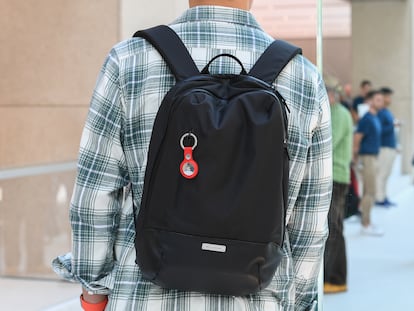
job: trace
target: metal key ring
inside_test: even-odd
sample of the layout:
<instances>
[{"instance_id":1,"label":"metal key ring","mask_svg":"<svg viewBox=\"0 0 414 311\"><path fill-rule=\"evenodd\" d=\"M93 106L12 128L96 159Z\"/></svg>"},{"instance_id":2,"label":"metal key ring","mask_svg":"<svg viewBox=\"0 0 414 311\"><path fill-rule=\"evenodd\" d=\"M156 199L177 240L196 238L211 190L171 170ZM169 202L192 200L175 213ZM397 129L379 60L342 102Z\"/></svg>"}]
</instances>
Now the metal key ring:
<instances>
[{"instance_id":1,"label":"metal key ring","mask_svg":"<svg viewBox=\"0 0 414 311\"><path fill-rule=\"evenodd\" d=\"M196 135L192 133L186 133L181 137L180 142L181 148L183 149L185 148L184 143L184 139L189 136L190 136L194 139L194 143L192 147L192 149L193 151L196 147L198 143L198 141Z\"/></svg>"}]
</instances>

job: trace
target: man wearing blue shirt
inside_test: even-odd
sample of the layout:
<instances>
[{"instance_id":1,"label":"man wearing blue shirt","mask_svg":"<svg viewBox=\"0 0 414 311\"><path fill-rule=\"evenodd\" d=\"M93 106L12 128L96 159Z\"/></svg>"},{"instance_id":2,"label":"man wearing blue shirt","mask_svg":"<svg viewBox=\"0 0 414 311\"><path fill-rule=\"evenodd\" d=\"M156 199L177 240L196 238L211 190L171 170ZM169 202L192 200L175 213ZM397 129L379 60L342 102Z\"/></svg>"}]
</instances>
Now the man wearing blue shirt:
<instances>
[{"instance_id":1,"label":"man wearing blue shirt","mask_svg":"<svg viewBox=\"0 0 414 311\"><path fill-rule=\"evenodd\" d=\"M363 186L363 194L361 202L362 226L362 233L376 236L380 236L384 233L380 229L371 223L371 208L373 207L376 193L376 182L377 160L380 148L381 140L381 124L377 115L379 110L383 108L383 94L379 91L370 91L366 97L366 101L369 105L369 111L359 120L356 132L354 138L354 161L358 160L362 166L361 170L361 174Z\"/></svg>"},{"instance_id":2,"label":"man wearing blue shirt","mask_svg":"<svg viewBox=\"0 0 414 311\"><path fill-rule=\"evenodd\" d=\"M378 112L378 117L381 123L381 144L378 161L382 164L378 167L376 197L376 205L388 207L396 204L390 202L386 194L386 189L387 181L390 175L397 152L397 145L395 133L395 127L399 124L395 121L391 112L388 108L391 103L391 97L393 92L390 88L384 87L380 90L384 98L384 108Z\"/></svg>"}]
</instances>

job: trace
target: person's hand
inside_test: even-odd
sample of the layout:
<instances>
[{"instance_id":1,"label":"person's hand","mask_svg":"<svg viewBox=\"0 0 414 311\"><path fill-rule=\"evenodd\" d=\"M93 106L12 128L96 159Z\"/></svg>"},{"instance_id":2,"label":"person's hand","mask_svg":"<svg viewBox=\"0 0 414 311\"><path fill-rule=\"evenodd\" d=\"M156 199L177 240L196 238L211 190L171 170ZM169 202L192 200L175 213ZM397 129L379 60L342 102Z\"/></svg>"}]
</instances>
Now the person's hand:
<instances>
[{"instance_id":1,"label":"person's hand","mask_svg":"<svg viewBox=\"0 0 414 311\"><path fill-rule=\"evenodd\" d=\"M354 153L352 157L352 165L354 165L356 167L358 164L358 153Z\"/></svg>"},{"instance_id":2,"label":"person's hand","mask_svg":"<svg viewBox=\"0 0 414 311\"><path fill-rule=\"evenodd\" d=\"M397 127L401 127L403 124L403 122L397 119L395 119L394 122L394 126Z\"/></svg>"},{"instance_id":3,"label":"person's hand","mask_svg":"<svg viewBox=\"0 0 414 311\"><path fill-rule=\"evenodd\" d=\"M80 298L81 302L81 306L83 310L88 311L104 311L109 298L105 295L95 295L89 294L87 290L83 289L82 294Z\"/></svg>"}]
</instances>

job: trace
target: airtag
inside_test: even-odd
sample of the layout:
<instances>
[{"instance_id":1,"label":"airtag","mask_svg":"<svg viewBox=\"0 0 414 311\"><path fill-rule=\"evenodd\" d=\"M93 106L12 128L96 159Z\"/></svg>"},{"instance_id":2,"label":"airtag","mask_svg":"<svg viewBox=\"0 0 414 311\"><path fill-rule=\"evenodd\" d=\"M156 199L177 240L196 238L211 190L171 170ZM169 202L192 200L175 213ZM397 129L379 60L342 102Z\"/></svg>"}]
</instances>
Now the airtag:
<instances>
[{"instance_id":1,"label":"airtag","mask_svg":"<svg viewBox=\"0 0 414 311\"><path fill-rule=\"evenodd\" d=\"M197 145L197 137L192 133L186 133L181 137L180 144L182 148L184 151L184 159L181 163L180 167L180 171L182 176L188 179L192 179L196 177L198 173L198 164L194 161L193 156L193 151ZM189 147L184 146L184 139L188 137L192 138L194 142L192 146L187 146Z\"/></svg>"}]
</instances>

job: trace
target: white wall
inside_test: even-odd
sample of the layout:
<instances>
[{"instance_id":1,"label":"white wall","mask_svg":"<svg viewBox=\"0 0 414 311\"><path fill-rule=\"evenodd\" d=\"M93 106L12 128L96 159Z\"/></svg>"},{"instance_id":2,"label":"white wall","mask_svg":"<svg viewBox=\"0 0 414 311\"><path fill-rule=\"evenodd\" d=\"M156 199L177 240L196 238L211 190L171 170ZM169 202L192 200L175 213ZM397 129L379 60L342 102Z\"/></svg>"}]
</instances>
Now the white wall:
<instances>
[{"instance_id":1,"label":"white wall","mask_svg":"<svg viewBox=\"0 0 414 311\"><path fill-rule=\"evenodd\" d=\"M414 116L413 101L414 96L412 55L414 38L412 32L413 11L412 4L413 0L406 1L372 2L352 2L352 77L354 90L359 90L359 82L363 79L370 79L373 83L375 88L389 85L394 91L394 102L390 108L398 119L405 123L400 132L403 158L402 165L402 172L407 173L411 172L411 158L414 142L412 125Z\"/></svg>"},{"instance_id":2,"label":"white wall","mask_svg":"<svg viewBox=\"0 0 414 311\"><path fill-rule=\"evenodd\" d=\"M121 19L120 17L121 25L121 40L131 37L135 31L160 24L166 24L171 22L183 12L188 6L188 0L154 0L150 1L140 0L120 0L121 10Z\"/></svg>"}]
</instances>

